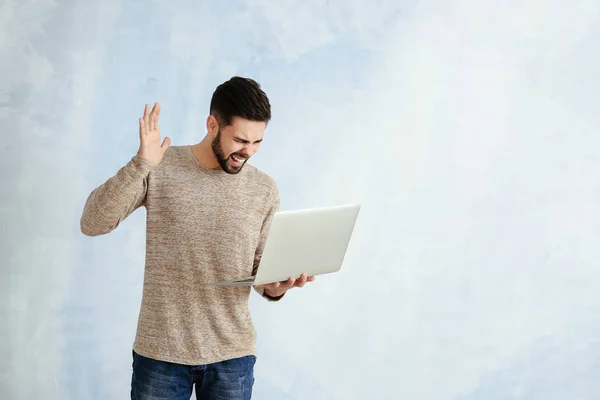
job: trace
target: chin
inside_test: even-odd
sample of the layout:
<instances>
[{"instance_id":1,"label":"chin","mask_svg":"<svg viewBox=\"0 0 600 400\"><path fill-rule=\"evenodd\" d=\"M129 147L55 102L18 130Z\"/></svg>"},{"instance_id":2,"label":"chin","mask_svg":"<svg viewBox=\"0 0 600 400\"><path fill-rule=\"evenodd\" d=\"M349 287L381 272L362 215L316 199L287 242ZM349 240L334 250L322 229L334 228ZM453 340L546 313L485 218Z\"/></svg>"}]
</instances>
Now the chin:
<instances>
[{"instance_id":1,"label":"chin","mask_svg":"<svg viewBox=\"0 0 600 400\"><path fill-rule=\"evenodd\" d=\"M243 168L245 164L245 162L243 165L238 168L233 167L229 165L227 165L227 167L225 170L226 173L234 175L240 173Z\"/></svg>"},{"instance_id":2,"label":"chin","mask_svg":"<svg viewBox=\"0 0 600 400\"><path fill-rule=\"evenodd\" d=\"M236 174L240 172L244 167L246 164L248 160L246 160L238 167L231 165L231 161L232 162L229 158L225 164L226 166L225 171L230 174Z\"/></svg>"}]
</instances>

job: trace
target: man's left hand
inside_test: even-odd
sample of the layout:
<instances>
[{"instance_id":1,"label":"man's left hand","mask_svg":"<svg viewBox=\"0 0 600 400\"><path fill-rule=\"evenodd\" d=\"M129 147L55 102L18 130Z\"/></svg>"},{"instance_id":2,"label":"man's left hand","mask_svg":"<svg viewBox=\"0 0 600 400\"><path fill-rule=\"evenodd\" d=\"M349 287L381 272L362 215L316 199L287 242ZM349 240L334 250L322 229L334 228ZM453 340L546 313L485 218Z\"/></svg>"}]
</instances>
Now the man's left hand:
<instances>
[{"instance_id":1,"label":"man's left hand","mask_svg":"<svg viewBox=\"0 0 600 400\"><path fill-rule=\"evenodd\" d=\"M264 285L264 293L271 297L279 297L286 293L290 289L297 287L300 288L304 286L307 282L311 282L315 280L315 276L307 276L307 274L303 274L298 278L290 278L286 281L278 282L273 283Z\"/></svg>"}]
</instances>

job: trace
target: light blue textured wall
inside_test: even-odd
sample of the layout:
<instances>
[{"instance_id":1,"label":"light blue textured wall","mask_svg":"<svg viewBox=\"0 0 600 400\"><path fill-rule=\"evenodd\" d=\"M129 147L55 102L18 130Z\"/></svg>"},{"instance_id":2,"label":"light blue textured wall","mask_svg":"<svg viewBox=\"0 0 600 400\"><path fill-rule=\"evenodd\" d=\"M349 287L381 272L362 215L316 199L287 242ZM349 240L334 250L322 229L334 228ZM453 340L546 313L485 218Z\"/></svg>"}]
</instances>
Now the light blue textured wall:
<instances>
[{"instance_id":1,"label":"light blue textured wall","mask_svg":"<svg viewBox=\"0 0 600 400\"><path fill-rule=\"evenodd\" d=\"M600 112L600 4L595 0L566 3L558 0L503 3L492 1L228 1L101 1L0 0L0 269L0 399L128 399L132 344L140 301L144 254L144 211L137 211L111 235L88 239L79 233L79 216L88 193L126 163L138 148L137 121L145 103L162 102L161 129L178 145L201 140L209 101L215 86L233 75L251 76L261 82L273 102L274 119L255 164L271 174L280 184L283 209L361 201L363 212L343 271L320 279L274 306L253 295L251 305L259 336L256 399L600 399L600 269Z\"/></svg>"}]
</instances>

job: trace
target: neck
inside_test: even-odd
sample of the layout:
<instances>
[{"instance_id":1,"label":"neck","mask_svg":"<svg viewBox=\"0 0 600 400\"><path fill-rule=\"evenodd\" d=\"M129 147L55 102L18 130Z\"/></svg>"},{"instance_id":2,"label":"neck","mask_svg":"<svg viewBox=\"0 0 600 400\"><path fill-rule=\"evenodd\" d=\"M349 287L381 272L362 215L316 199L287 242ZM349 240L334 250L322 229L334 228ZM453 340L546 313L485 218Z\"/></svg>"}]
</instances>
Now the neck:
<instances>
[{"instance_id":1,"label":"neck","mask_svg":"<svg viewBox=\"0 0 600 400\"><path fill-rule=\"evenodd\" d=\"M192 152L195 157L200 164L209 169L219 169L221 168L213 151L212 152L211 142L209 137L207 134L200 143L191 146Z\"/></svg>"}]
</instances>

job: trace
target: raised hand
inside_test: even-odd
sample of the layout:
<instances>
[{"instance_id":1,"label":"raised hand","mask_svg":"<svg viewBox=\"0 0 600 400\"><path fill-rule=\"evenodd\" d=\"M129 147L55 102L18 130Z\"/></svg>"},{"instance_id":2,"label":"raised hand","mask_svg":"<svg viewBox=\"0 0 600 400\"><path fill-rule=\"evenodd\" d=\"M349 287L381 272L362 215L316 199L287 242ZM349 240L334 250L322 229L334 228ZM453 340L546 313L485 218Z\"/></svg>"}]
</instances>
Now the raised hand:
<instances>
[{"instance_id":1,"label":"raised hand","mask_svg":"<svg viewBox=\"0 0 600 400\"><path fill-rule=\"evenodd\" d=\"M160 112L160 105L157 101L150 112L150 106L146 103L143 116L139 120L140 147L138 152L139 156L147 160L156 164L160 163L165 151L170 145L171 141L169 137L165 137L161 144L161 139L158 124L158 120Z\"/></svg>"}]
</instances>

